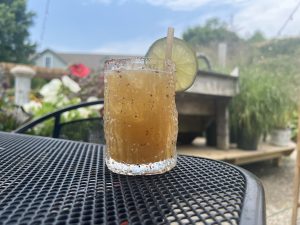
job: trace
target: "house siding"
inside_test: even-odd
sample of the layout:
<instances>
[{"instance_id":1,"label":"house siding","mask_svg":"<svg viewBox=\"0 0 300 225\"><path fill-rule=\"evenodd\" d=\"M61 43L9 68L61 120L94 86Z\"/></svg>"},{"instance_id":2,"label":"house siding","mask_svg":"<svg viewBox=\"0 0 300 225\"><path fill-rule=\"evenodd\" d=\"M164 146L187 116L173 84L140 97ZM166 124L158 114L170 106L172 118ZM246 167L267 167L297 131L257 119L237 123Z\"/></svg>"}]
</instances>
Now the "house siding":
<instances>
[{"instance_id":1,"label":"house siding","mask_svg":"<svg viewBox=\"0 0 300 225\"><path fill-rule=\"evenodd\" d=\"M55 55L49 51L45 52L39 56L39 57L34 60L34 64L37 66L45 67L45 57L52 57L52 63L51 68L61 68L63 69L67 67L67 65Z\"/></svg>"}]
</instances>

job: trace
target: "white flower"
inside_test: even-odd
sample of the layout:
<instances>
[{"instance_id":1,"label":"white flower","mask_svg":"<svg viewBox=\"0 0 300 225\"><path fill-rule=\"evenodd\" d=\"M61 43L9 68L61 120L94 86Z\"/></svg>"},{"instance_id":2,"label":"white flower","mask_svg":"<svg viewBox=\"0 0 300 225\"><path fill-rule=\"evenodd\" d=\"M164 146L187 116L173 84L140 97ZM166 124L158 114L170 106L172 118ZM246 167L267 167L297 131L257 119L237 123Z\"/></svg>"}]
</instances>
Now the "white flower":
<instances>
[{"instance_id":1,"label":"white flower","mask_svg":"<svg viewBox=\"0 0 300 225\"><path fill-rule=\"evenodd\" d=\"M77 110L82 118L88 118L91 112L89 112L91 111L85 108L81 108L77 109Z\"/></svg>"},{"instance_id":2,"label":"white flower","mask_svg":"<svg viewBox=\"0 0 300 225\"><path fill-rule=\"evenodd\" d=\"M67 87L70 91L74 93L78 93L81 89L79 85L77 83L67 76L63 76L62 78L62 82L65 87Z\"/></svg>"},{"instance_id":3,"label":"white flower","mask_svg":"<svg viewBox=\"0 0 300 225\"><path fill-rule=\"evenodd\" d=\"M64 119L68 119L70 117L71 113L70 111L67 111L63 113L62 112L62 116Z\"/></svg>"},{"instance_id":4,"label":"white flower","mask_svg":"<svg viewBox=\"0 0 300 225\"><path fill-rule=\"evenodd\" d=\"M37 110L42 107L42 104L39 102L33 101L31 101L23 105L23 107L26 112L30 112L31 113Z\"/></svg>"},{"instance_id":5,"label":"white flower","mask_svg":"<svg viewBox=\"0 0 300 225\"><path fill-rule=\"evenodd\" d=\"M64 106L69 105L70 100L69 99L67 96L62 95L61 94L58 102L57 100L57 107L59 107L59 108Z\"/></svg>"},{"instance_id":6,"label":"white flower","mask_svg":"<svg viewBox=\"0 0 300 225\"><path fill-rule=\"evenodd\" d=\"M58 100L58 96L56 95L48 95L43 98L43 102L54 103L56 103Z\"/></svg>"},{"instance_id":7,"label":"white flower","mask_svg":"<svg viewBox=\"0 0 300 225\"><path fill-rule=\"evenodd\" d=\"M40 93L43 97L46 97L50 95L53 96L57 95L62 85L62 82L58 79L53 79L48 83L46 84L41 88Z\"/></svg>"},{"instance_id":8,"label":"white flower","mask_svg":"<svg viewBox=\"0 0 300 225\"><path fill-rule=\"evenodd\" d=\"M87 102L96 101L98 100L98 98L94 96L90 96L87 100Z\"/></svg>"},{"instance_id":9,"label":"white flower","mask_svg":"<svg viewBox=\"0 0 300 225\"><path fill-rule=\"evenodd\" d=\"M92 110L96 110L96 111L100 110L103 106L103 104L96 104L98 105L93 105L88 107ZM92 96L88 98L87 101L88 102L100 100L97 98L98 97Z\"/></svg>"}]
</instances>

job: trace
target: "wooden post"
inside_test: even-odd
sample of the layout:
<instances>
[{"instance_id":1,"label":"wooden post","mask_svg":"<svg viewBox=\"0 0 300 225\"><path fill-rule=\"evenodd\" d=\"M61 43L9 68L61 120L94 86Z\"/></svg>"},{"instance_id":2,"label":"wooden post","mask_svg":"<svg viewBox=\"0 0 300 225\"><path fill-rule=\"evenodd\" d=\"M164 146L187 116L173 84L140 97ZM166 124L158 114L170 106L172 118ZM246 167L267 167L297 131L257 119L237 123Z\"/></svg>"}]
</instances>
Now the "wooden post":
<instances>
[{"instance_id":1,"label":"wooden post","mask_svg":"<svg viewBox=\"0 0 300 225\"><path fill-rule=\"evenodd\" d=\"M227 50L227 44L225 43L219 43L218 48L218 56L219 66L221 66L223 68L227 67L226 66Z\"/></svg>"},{"instance_id":2,"label":"wooden post","mask_svg":"<svg viewBox=\"0 0 300 225\"><path fill-rule=\"evenodd\" d=\"M224 99L222 99L217 101L216 110L216 115L217 135L217 148L226 150L229 149L229 117L228 100Z\"/></svg>"},{"instance_id":3,"label":"wooden post","mask_svg":"<svg viewBox=\"0 0 300 225\"><path fill-rule=\"evenodd\" d=\"M297 153L296 161L296 165L294 181L294 186L293 201L292 216L292 220L291 224L294 225L298 224L297 223L297 216L299 204L299 188L300 182L299 178L300 174L300 107L299 105L298 118L298 127L297 144L297 148L296 155Z\"/></svg>"}]
</instances>

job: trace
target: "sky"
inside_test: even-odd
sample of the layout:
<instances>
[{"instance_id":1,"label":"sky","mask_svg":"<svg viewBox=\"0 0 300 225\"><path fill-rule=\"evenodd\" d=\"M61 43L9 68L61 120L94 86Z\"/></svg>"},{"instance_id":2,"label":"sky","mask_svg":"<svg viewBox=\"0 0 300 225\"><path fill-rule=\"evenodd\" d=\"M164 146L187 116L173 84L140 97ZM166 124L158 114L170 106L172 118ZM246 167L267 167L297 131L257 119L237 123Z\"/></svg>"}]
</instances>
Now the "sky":
<instances>
[{"instance_id":1,"label":"sky","mask_svg":"<svg viewBox=\"0 0 300 225\"><path fill-rule=\"evenodd\" d=\"M180 37L189 28L199 25L203 25L207 19L217 17L231 25L230 27L244 37L251 35L256 30L261 30L268 37L276 37L280 28L298 4L300 0L184 0L60 0L28 0L28 10L35 11L34 25L30 28L31 40L37 43L39 52L47 47L58 52L107 53L112 54L144 55L149 47L155 40L165 36L168 27L172 26L175 30L175 36ZM281 37L300 35L300 8L282 31ZM46 6L48 1L48 11Z\"/></svg>"}]
</instances>

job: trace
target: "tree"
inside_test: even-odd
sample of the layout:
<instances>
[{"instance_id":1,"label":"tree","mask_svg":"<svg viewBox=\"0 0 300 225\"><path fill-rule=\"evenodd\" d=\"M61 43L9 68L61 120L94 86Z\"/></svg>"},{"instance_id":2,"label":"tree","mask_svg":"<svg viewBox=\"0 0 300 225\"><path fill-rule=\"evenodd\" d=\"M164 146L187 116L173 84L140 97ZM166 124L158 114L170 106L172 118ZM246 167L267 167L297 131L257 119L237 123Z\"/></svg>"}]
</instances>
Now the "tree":
<instances>
[{"instance_id":1,"label":"tree","mask_svg":"<svg viewBox=\"0 0 300 225\"><path fill-rule=\"evenodd\" d=\"M253 35L247 40L248 42L253 43L262 42L266 40L265 36L264 35L261 31L255 31Z\"/></svg>"},{"instance_id":2,"label":"tree","mask_svg":"<svg viewBox=\"0 0 300 225\"><path fill-rule=\"evenodd\" d=\"M231 31L227 28L227 24L223 22L216 18L214 18L209 20L203 25L205 26L197 26L193 28L189 28L186 32L183 33L183 38L186 42L187 41L196 46L196 45L200 45L205 46L212 43L223 42L227 42L231 43L236 42L241 40L235 32Z\"/></svg>"},{"instance_id":3,"label":"tree","mask_svg":"<svg viewBox=\"0 0 300 225\"><path fill-rule=\"evenodd\" d=\"M29 56L34 53L36 45L30 42L29 37L29 33L28 29L33 23L34 12L28 12L26 8L26 0L0 0L0 62L2 61L20 63L29 63Z\"/></svg>"}]
</instances>

